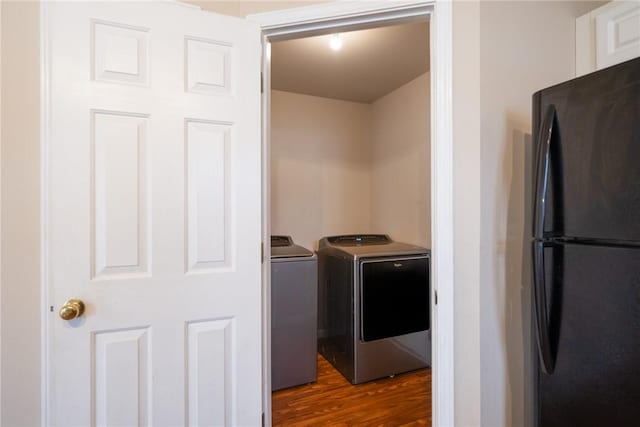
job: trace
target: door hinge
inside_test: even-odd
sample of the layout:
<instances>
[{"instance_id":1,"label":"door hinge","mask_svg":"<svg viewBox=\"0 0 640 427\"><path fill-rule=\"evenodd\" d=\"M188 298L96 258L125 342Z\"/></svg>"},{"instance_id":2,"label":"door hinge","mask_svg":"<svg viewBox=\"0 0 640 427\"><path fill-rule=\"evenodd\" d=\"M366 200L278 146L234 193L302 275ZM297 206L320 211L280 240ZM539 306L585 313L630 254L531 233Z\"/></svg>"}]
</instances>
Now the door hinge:
<instances>
[{"instance_id":1,"label":"door hinge","mask_svg":"<svg viewBox=\"0 0 640 427\"><path fill-rule=\"evenodd\" d=\"M262 427L266 426L265 425L265 415L263 411L261 418L261 423Z\"/></svg>"},{"instance_id":2,"label":"door hinge","mask_svg":"<svg viewBox=\"0 0 640 427\"><path fill-rule=\"evenodd\" d=\"M261 93L264 93L264 76L262 72L260 74L260 88Z\"/></svg>"},{"instance_id":3,"label":"door hinge","mask_svg":"<svg viewBox=\"0 0 640 427\"><path fill-rule=\"evenodd\" d=\"M261 260L261 264L265 263L264 262L264 242L261 242L261 253L260 251L261 257L260 255Z\"/></svg>"},{"instance_id":4,"label":"door hinge","mask_svg":"<svg viewBox=\"0 0 640 427\"><path fill-rule=\"evenodd\" d=\"M435 299L434 304L437 305L438 303L438 297L437 290L435 290L434 293L434 297Z\"/></svg>"}]
</instances>

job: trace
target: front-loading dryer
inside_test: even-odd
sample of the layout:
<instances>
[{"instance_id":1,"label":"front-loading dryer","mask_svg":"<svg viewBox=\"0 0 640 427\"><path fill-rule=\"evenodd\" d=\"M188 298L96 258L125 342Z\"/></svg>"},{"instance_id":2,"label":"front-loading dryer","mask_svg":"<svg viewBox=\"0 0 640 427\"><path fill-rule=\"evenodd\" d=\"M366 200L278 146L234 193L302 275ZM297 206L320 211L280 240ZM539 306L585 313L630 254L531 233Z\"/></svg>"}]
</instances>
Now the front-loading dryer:
<instances>
[{"instance_id":1,"label":"front-loading dryer","mask_svg":"<svg viewBox=\"0 0 640 427\"><path fill-rule=\"evenodd\" d=\"M320 353L346 378L354 384L430 366L431 359L430 318L430 251L424 248L394 241L386 235L346 235L326 237L320 240L318 252L319 316L318 346Z\"/></svg>"}]
</instances>

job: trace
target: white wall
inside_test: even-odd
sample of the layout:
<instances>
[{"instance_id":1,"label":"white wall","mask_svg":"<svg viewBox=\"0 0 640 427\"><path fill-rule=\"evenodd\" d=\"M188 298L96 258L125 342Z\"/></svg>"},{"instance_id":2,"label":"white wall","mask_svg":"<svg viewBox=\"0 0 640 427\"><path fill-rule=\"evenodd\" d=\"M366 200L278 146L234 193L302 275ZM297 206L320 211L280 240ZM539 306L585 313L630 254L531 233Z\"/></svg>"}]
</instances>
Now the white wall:
<instances>
[{"instance_id":1,"label":"white wall","mask_svg":"<svg viewBox=\"0 0 640 427\"><path fill-rule=\"evenodd\" d=\"M480 36L479 2L453 2L453 166L454 260L454 329L455 421L457 427L480 426L481 421L480 324L480 215L481 211L480 198Z\"/></svg>"},{"instance_id":2,"label":"white wall","mask_svg":"<svg viewBox=\"0 0 640 427\"><path fill-rule=\"evenodd\" d=\"M376 101L372 104L371 211L371 228L373 232L389 234L396 240L431 248L430 216L430 73L427 72Z\"/></svg>"},{"instance_id":3,"label":"white wall","mask_svg":"<svg viewBox=\"0 0 640 427\"><path fill-rule=\"evenodd\" d=\"M316 248L318 239L325 235L374 232L390 234L395 240L430 247L430 97L430 75L426 73L370 104L351 102L272 90L271 111L271 198L272 234L291 234L296 242L310 248Z\"/></svg>"},{"instance_id":4,"label":"white wall","mask_svg":"<svg viewBox=\"0 0 640 427\"><path fill-rule=\"evenodd\" d=\"M454 4L454 129L456 265L456 425L514 426L528 425L531 414L531 383L528 370L532 362L530 327L530 291L527 248L530 227L527 222L530 170L531 96L534 91L571 78L575 75L574 33L575 18L600 5L594 2L484 2Z\"/></svg>"},{"instance_id":5,"label":"white wall","mask_svg":"<svg viewBox=\"0 0 640 427\"><path fill-rule=\"evenodd\" d=\"M40 156L39 143L39 5L35 2L2 2L1 30L2 34L2 79L1 180L2 207L1 214L1 308L1 361L2 411L0 424L4 426L35 426L40 424L40 312L39 193L40 180L39 167Z\"/></svg>"},{"instance_id":6,"label":"white wall","mask_svg":"<svg viewBox=\"0 0 640 427\"><path fill-rule=\"evenodd\" d=\"M369 104L343 101L273 90L271 101L271 204L272 234L292 235L297 243L310 248L317 248L317 239L326 235L352 233L366 233L370 231L370 161L371 109Z\"/></svg>"}]
</instances>

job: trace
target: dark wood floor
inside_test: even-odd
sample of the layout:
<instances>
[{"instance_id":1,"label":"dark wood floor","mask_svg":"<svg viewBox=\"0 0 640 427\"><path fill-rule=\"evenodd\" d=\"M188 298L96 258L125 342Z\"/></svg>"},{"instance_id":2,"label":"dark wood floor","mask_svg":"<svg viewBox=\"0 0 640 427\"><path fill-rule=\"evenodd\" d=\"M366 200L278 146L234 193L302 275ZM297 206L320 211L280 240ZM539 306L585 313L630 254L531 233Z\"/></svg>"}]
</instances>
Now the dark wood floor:
<instances>
[{"instance_id":1,"label":"dark wood floor","mask_svg":"<svg viewBox=\"0 0 640 427\"><path fill-rule=\"evenodd\" d=\"M272 396L273 426L400 426L431 425L431 369L424 369L354 386L344 379L338 371L322 357L318 355L318 381L314 384L295 387L275 392Z\"/></svg>"}]
</instances>

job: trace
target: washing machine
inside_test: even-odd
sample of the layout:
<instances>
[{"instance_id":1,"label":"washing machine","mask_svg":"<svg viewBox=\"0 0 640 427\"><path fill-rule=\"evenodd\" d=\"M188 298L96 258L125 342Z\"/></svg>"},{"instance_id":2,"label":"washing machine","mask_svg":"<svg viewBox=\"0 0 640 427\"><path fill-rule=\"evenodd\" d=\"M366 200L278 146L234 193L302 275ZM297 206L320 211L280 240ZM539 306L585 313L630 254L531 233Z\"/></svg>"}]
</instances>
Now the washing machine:
<instances>
[{"instance_id":1,"label":"washing machine","mask_svg":"<svg viewBox=\"0 0 640 427\"><path fill-rule=\"evenodd\" d=\"M387 235L348 235L324 237L319 242L318 256L319 310L318 341L319 351L352 385L430 366L431 359L430 314L430 251L424 248L394 241Z\"/></svg>"},{"instance_id":2,"label":"washing machine","mask_svg":"<svg viewBox=\"0 0 640 427\"><path fill-rule=\"evenodd\" d=\"M276 390L314 382L317 378L317 257L313 252L294 243L290 236L271 236L271 356L272 390Z\"/></svg>"}]
</instances>

